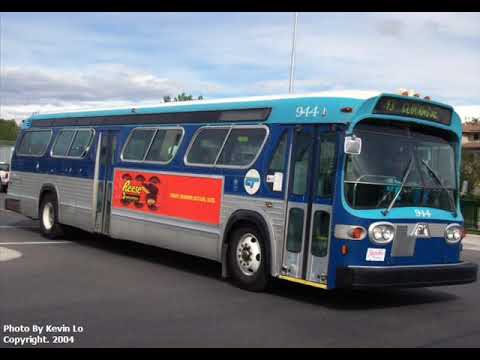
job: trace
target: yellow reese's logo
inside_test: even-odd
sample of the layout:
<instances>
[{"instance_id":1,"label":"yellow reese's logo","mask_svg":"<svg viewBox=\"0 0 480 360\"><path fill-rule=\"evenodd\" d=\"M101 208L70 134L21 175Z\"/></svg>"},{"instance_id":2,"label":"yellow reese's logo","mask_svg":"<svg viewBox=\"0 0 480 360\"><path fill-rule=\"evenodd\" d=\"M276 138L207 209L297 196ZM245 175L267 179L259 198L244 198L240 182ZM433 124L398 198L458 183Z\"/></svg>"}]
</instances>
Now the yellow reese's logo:
<instances>
[{"instance_id":1,"label":"yellow reese's logo","mask_svg":"<svg viewBox=\"0 0 480 360\"><path fill-rule=\"evenodd\" d=\"M144 192L148 194L149 192L144 186L140 185L133 185L131 184L131 180L127 180L123 185L122 190L122 198L125 200L136 200L138 201L142 192Z\"/></svg>"}]
</instances>

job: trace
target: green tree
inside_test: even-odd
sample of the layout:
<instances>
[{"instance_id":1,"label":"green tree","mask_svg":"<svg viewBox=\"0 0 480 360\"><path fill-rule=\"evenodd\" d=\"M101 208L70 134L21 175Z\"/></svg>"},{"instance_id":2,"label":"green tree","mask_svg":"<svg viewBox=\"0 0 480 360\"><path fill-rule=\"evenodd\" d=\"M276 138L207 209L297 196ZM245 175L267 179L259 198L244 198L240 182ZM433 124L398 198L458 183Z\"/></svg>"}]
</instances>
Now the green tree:
<instances>
[{"instance_id":1,"label":"green tree","mask_svg":"<svg viewBox=\"0 0 480 360\"><path fill-rule=\"evenodd\" d=\"M20 128L17 124L15 120L8 120L0 119L0 140L7 141L15 141L17 136L20 132Z\"/></svg>"},{"instance_id":2,"label":"green tree","mask_svg":"<svg viewBox=\"0 0 480 360\"><path fill-rule=\"evenodd\" d=\"M195 100L191 94L189 95L188 96L185 92L181 92L183 93L177 95L173 100L175 102L184 101L188 101ZM170 102L172 101L171 96L168 95L163 97L163 101L166 102ZM203 100L203 96L201 95L199 96L198 96L196 100Z\"/></svg>"}]
</instances>

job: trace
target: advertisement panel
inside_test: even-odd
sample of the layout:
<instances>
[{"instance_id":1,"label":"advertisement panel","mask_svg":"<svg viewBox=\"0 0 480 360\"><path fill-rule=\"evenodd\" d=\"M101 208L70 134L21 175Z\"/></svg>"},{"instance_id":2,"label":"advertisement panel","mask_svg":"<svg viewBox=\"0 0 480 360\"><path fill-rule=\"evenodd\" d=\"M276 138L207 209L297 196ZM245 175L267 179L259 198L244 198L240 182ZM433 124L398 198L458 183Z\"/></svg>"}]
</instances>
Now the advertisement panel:
<instances>
[{"instance_id":1,"label":"advertisement panel","mask_svg":"<svg viewBox=\"0 0 480 360\"><path fill-rule=\"evenodd\" d=\"M209 224L218 225L220 221L221 202L223 181L219 178L209 178L190 175L163 174L150 172L123 170L116 170L114 181L113 207L119 209L127 209L132 211L155 215L172 217Z\"/></svg>"}]
</instances>

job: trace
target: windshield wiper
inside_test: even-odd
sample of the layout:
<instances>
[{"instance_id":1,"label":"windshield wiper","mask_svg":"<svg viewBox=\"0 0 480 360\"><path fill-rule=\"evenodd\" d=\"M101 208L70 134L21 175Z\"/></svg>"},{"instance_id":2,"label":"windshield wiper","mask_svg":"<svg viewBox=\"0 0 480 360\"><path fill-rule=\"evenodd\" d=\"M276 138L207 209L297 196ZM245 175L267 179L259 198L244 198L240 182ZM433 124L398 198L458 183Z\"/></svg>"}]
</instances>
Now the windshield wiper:
<instances>
[{"instance_id":1,"label":"windshield wiper","mask_svg":"<svg viewBox=\"0 0 480 360\"><path fill-rule=\"evenodd\" d=\"M446 192L450 202L450 203L452 210L453 208L452 213L455 218L457 214L455 203L453 198L453 194L450 193L448 189L444 186L442 180L438 174L428 165L427 161L423 159L422 163L429 171L432 174L434 178L445 192Z\"/></svg>"},{"instance_id":2,"label":"windshield wiper","mask_svg":"<svg viewBox=\"0 0 480 360\"><path fill-rule=\"evenodd\" d=\"M402 179L400 187L389 205L386 209L387 210L382 211L382 213L385 217L388 214L396 201L401 192L412 169L413 162L414 159L413 152L409 163Z\"/></svg>"}]
</instances>

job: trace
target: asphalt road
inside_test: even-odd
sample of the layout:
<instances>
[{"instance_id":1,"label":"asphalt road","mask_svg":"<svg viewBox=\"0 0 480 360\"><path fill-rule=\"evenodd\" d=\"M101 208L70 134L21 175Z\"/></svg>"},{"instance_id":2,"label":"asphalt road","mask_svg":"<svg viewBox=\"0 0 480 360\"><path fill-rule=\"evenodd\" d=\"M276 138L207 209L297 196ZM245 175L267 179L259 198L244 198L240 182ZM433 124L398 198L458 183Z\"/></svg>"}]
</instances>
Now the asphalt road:
<instances>
[{"instance_id":1,"label":"asphalt road","mask_svg":"<svg viewBox=\"0 0 480 360\"><path fill-rule=\"evenodd\" d=\"M49 242L40 235L37 223L5 210L0 210L0 255L12 259L0 262L0 347L15 347L9 342L41 336L33 330L34 325L44 326L42 337L46 334L46 326L68 326L70 331L48 332L47 340L52 341L55 335L66 335L56 340L75 342L35 345L54 347L337 347L478 347L480 343L480 284L428 288L366 291L326 291L277 280L266 293L251 293L237 288L220 278L220 265L211 261L126 241L118 241L79 232L61 242ZM480 263L480 251L464 250L463 258ZM14 332L8 325L29 327L27 332ZM0 200L3 205L3 193Z\"/></svg>"}]
</instances>

